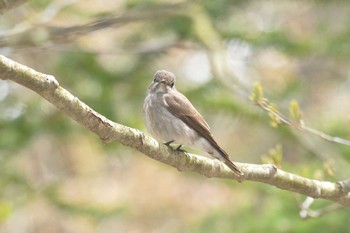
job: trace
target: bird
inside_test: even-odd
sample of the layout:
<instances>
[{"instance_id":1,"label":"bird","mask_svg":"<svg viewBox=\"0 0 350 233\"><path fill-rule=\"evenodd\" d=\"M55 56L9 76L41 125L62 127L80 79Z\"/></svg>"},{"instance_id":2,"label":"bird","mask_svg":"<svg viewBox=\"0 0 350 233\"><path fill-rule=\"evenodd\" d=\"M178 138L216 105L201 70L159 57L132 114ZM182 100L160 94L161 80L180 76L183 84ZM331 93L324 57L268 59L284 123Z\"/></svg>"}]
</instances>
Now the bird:
<instances>
[{"instance_id":1,"label":"bird","mask_svg":"<svg viewBox=\"0 0 350 233\"><path fill-rule=\"evenodd\" d=\"M161 141L165 142L164 144L168 146L173 143L180 144L176 149L181 151L181 146L183 145L204 151L213 157L221 161L232 170L233 173L239 177L241 177L245 174L229 159L229 155L221 148L215 140L211 132L208 124L192 104L182 93L178 92L175 86L176 76L171 72L164 70L157 70L153 80L149 86L146 95L143 106L143 114L146 127L152 136Z\"/></svg>"}]
</instances>

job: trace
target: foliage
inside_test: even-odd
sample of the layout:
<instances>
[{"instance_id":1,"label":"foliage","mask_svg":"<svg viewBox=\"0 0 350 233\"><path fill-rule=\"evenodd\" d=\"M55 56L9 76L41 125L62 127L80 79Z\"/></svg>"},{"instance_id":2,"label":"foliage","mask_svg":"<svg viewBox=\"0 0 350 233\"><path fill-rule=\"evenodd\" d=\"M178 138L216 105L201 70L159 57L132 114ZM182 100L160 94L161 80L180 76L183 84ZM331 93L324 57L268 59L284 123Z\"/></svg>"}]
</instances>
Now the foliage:
<instances>
[{"instance_id":1,"label":"foliage","mask_svg":"<svg viewBox=\"0 0 350 233\"><path fill-rule=\"evenodd\" d=\"M40 71L53 74L62 85L100 113L118 122L144 130L142 115L143 97L156 69L167 69L177 74L177 89L186 94L208 121L217 140L229 153L233 160L258 163L262 160L276 164L291 172L313 178L339 180L349 177L349 147L331 143L297 129L301 121L330 135L349 138L349 91L348 73L350 48L349 43L349 3L345 1L326 2L322 1L304 2L286 1L276 2L250 1L210 1L168 2L152 1L104 1L103 5L95 1L73 1L59 4L59 1L31 1L2 14L0 42L2 54ZM350 217L348 210L341 210L317 219L301 220L298 214L303 197L253 183L234 184L181 173L118 145L105 145L89 132L70 120L40 97L12 83L0 81L0 219L3 232L57 231L94 232L118 231L125 232L282 232L350 232L345 221ZM282 124L281 119L256 107L266 103L269 110L286 113L295 124L295 128ZM97 22L111 23L114 18L113 25L97 28L91 27ZM317 209L330 204L322 201L311 207ZM227 67L217 67L227 62ZM74 31L80 25L82 30Z\"/></svg>"}]
</instances>

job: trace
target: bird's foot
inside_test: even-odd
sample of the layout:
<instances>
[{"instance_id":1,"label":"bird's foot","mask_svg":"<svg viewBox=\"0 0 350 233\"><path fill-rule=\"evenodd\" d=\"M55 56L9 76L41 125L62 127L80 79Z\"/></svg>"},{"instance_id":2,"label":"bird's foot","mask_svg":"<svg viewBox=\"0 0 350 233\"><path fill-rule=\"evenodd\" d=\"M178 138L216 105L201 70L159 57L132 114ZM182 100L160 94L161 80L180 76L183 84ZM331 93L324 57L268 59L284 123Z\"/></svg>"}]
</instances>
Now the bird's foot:
<instances>
[{"instance_id":1,"label":"bird's foot","mask_svg":"<svg viewBox=\"0 0 350 233\"><path fill-rule=\"evenodd\" d=\"M165 142L164 145L166 145L166 146L171 148L172 149L176 151L183 152L184 153L188 151L185 150L180 148L183 146L181 144L174 149L171 145L175 140L170 140L172 141Z\"/></svg>"},{"instance_id":2,"label":"bird's foot","mask_svg":"<svg viewBox=\"0 0 350 233\"><path fill-rule=\"evenodd\" d=\"M181 143L175 150L181 152L186 153L187 151L183 149L181 149L182 145Z\"/></svg>"}]
</instances>

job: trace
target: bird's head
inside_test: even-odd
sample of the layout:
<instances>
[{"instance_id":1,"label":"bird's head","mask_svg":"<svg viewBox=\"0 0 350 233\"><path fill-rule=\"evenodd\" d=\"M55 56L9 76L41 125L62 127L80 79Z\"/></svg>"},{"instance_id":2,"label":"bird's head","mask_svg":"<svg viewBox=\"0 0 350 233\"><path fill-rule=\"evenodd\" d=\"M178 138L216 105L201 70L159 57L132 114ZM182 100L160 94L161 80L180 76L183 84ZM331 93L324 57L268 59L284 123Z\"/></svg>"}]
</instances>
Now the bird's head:
<instances>
[{"instance_id":1,"label":"bird's head","mask_svg":"<svg viewBox=\"0 0 350 233\"><path fill-rule=\"evenodd\" d=\"M154 79L149 87L149 90L155 92L168 92L173 89L175 89L175 86L176 76L172 73L168 71L164 70L159 70L155 72Z\"/></svg>"}]
</instances>

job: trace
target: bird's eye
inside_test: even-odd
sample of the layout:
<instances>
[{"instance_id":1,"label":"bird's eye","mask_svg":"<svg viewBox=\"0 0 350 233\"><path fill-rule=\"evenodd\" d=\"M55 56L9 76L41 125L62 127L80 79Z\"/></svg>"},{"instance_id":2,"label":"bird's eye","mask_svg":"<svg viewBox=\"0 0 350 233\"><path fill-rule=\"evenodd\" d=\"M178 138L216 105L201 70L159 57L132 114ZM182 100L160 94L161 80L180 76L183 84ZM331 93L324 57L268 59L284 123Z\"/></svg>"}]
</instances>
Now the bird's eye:
<instances>
[{"instance_id":1,"label":"bird's eye","mask_svg":"<svg viewBox=\"0 0 350 233\"><path fill-rule=\"evenodd\" d=\"M170 84L171 89L174 85L174 82L173 82L171 83Z\"/></svg>"}]
</instances>

